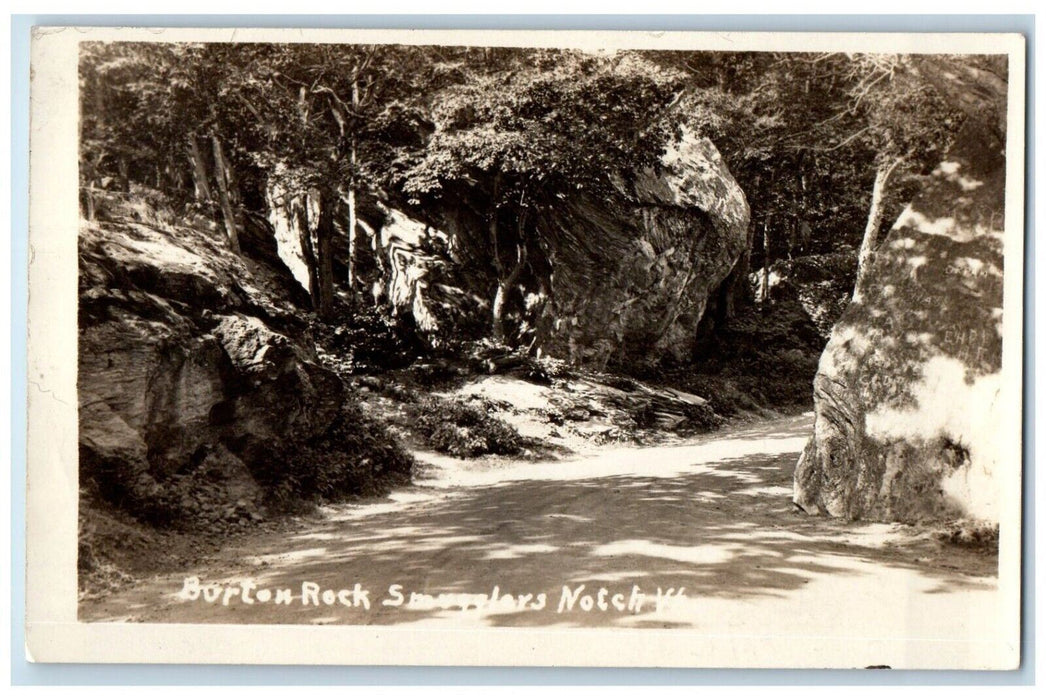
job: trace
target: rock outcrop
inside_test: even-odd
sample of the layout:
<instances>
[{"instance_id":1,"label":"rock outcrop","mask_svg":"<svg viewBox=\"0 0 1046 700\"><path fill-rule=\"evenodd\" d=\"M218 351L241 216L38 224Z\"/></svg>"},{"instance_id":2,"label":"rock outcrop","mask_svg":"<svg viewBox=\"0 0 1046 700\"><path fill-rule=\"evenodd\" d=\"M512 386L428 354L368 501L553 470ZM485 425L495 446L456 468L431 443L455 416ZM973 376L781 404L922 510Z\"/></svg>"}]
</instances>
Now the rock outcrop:
<instances>
[{"instance_id":1,"label":"rock outcrop","mask_svg":"<svg viewBox=\"0 0 1046 700\"><path fill-rule=\"evenodd\" d=\"M648 170L615 180L616 195L601 198L581 191L536 208L536 236L541 249L548 288L525 289L519 315L525 318L531 309L545 308L526 319L531 331L541 336L540 346L550 354L590 368L629 367L667 357L683 358L689 354L710 296L731 271L745 247L749 213L747 201L712 142L688 132L664 153L659 171ZM453 205L436 216L449 238L451 253L471 271L489 268L490 257L486 218L475 207ZM471 296L488 305L494 279L477 275L466 286Z\"/></svg>"},{"instance_id":2,"label":"rock outcrop","mask_svg":"<svg viewBox=\"0 0 1046 700\"><path fill-rule=\"evenodd\" d=\"M292 301L304 295L262 240L272 244L272 232L249 230L241 239L245 255L232 255L217 227L203 220L177 225L143 202L147 194L135 193L126 198L115 194L99 221L83 222L80 230L79 391L81 484L140 518L161 522L215 514L236 519L257 512L261 502L297 465L278 462L328 433L343 414L348 396L340 377L320 364L300 307Z\"/></svg>"},{"instance_id":3,"label":"rock outcrop","mask_svg":"<svg viewBox=\"0 0 1046 700\"><path fill-rule=\"evenodd\" d=\"M580 197L548 210L542 226L554 260L551 295L555 318L561 320L549 336L548 349L588 366L629 365L638 361L655 362L663 357L682 359L688 356L710 296L728 275L745 247L750 212L744 195L710 140L688 133L663 156L661 173L642 172L616 202Z\"/></svg>"},{"instance_id":4,"label":"rock outcrop","mask_svg":"<svg viewBox=\"0 0 1046 700\"><path fill-rule=\"evenodd\" d=\"M517 325L542 336L540 346L549 353L595 369L655 362L663 357L686 358L710 297L729 274L747 244L748 202L712 142L687 131L663 156L659 171L648 170L615 180L616 196L597 197L581 192L539 206L535 233L544 259L535 265L547 282L519 286L512 305ZM481 207L471 206L464 198L445 204L440 210L408 213L388 203L374 202L359 213L356 250L362 270L357 289L367 289L433 341L489 331L494 280L487 221ZM269 188L269 206L281 256L305 290L310 286L301 239L291 209L277 189ZM336 256L345 256L344 234L334 241Z\"/></svg>"},{"instance_id":5,"label":"rock outcrop","mask_svg":"<svg viewBox=\"0 0 1046 700\"><path fill-rule=\"evenodd\" d=\"M998 522L997 473L1006 467L997 457L1000 384L1005 167L1004 140L996 119L977 118L982 114L998 115L999 108L974 110L944 162L939 165L925 189L903 213L860 277L854 299L835 328L821 361L814 385L816 412L815 432L801 457L795 474L794 501L808 513L878 520L927 521L966 517ZM953 70L941 80L963 79L964 71ZM1005 93L990 92L1005 105ZM985 85L998 85L995 77Z\"/></svg>"}]
</instances>

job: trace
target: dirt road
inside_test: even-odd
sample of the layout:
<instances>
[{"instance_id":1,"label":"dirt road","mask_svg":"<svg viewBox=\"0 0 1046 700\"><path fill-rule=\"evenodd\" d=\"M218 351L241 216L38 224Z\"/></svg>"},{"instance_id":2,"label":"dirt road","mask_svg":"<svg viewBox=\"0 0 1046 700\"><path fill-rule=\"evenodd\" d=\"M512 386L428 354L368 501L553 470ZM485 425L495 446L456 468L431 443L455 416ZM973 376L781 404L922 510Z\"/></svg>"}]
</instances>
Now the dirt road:
<instances>
[{"instance_id":1,"label":"dirt road","mask_svg":"<svg viewBox=\"0 0 1046 700\"><path fill-rule=\"evenodd\" d=\"M996 560L991 556L939 544L928 536L902 526L840 522L796 513L790 501L792 470L810 428L809 415L720 433L689 445L609 449L594 456L549 463L457 461L437 458L416 485L380 503L329 508L294 531L260 535L226 549L203 569L152 578L107 599L82 604L81 619L122 621L430 625L684 627L725 634L838 635L842 628L862 637L898 634L948 640L993 634L983 609L996 604ZM206 591L184 582L195 575Z\"/></svg>"}]
</instances>

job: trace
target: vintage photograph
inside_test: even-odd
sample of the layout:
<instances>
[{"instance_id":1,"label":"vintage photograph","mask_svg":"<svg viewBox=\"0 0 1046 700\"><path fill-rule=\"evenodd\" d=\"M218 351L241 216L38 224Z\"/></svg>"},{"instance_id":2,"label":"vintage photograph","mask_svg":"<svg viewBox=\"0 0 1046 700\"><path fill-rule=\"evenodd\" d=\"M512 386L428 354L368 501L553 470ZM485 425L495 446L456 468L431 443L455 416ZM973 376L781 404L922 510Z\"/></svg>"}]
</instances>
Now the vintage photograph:
<instances>
[{"instance_id":1,"label":"vintage photograph","mask_svg":"<svg viewBox=\"0 0 1046 700\"><path fill-rule=\"evenodd\" d=\"M1000 541L1020 542L1022 192L1006 180L1012 158L1023 164L1023 133L1012 141L1013 52L996 50L823 50L800 41L791 50L615 46L613 42L439 41L267 41L85 35L76 44L77 209L75 331L76 626L236 625L468 630L626 631L686 650L689 639L774 639L764 658L737 657L735 665L792 666L795 656L769 650L804 645L810 666L836 665L832 638L846 638L846 667L1012 668L1019 660L1015 597L1020 552L1000 553Z\"/></svg>"}]
</instances>

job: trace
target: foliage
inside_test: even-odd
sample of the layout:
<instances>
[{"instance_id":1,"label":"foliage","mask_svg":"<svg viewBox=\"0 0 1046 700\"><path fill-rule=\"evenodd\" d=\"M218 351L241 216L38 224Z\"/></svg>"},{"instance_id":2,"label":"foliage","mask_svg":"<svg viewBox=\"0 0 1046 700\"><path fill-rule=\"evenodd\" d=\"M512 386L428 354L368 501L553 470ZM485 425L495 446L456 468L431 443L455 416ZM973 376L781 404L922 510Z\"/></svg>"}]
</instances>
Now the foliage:
<instances>
[{"instance_id":1,"label":"foliage","mask_svg":"<svg viewBox=\"0 0 1046 700\"><path fill-rule=\"evenodd\" d=\"M282 510L311 499L333 500L350 496L373 496L387 492L390 486L407 483L413 470L414 460L396 441L381 422L369 416L355 403L346 403L334 423L319 437L287 446L274 452L269 460L251 466L255 478L268 488L274 505Z\"/></svg>"},{"instance_id":2,"label":"foliage","mask_svg":"<svg viewBox=\"0 0 1046 700\"><path fill-rule=\"evenodd\" d=\"M418 219L439 223L444 208L453 208L489 225L490 235L460 264L470 266L472 289L489 289L495 281L503 295L474 306L497 317L523 308L526 295L546 296L553 267L535 225L541 214L571 195L629 197L629 173L658 166L663 151L685 126L711 138L746 194L752 210L749 251L760 263L858 245L867 219L875 172L884 162L901 161L885 193L883 226L889 226L949 144L960 118L903 56L798 53L653 51L586 52L570 50L322 44L197 44L116 42L83 44L81 59L81 172L85 184L142 182L188 201L194 188L187 147L190 138L217 136L226 148L244 209L265 210L267 185L276 182L288 197L322 189L327 222L341 221L347 191L363 190L371 200L411 206ZM496 332L484 331L500 342L514 335ZM382 275L381 264L360 267ZM315 255L331 259L332 247Z\"/></svg>"},{"instance_id":3,"label":"foliage","mask_svg":"<svg viewBox=\"0 0 1046 700\"><path fill-rule=\"evenodd\" d=\"M935 532L933 537L940 542L963 547L997 553L999 542L999 524L982 521L961 521L952 524Z\"/></svg>"},{"instance_id":4,"label":"foliage","mask_svg":"<svg viewBox=\"0 0 1046 700\"><path fill-rule=\"evenodd\" d=\"M815 324L796 296L786 296L776 301L771 310L750 306L743 309L724 326L719 328L696 349L692 365L658 368L652 378L705 397L716 414L727 417L774 410L810 409L813 400L811 378L815 375L824 340Z\"/></svg>"},{"instance_id":5,"label":"foliage","mask_svg":"<svg viewBox=\"0 0 1046 700\"><path fill-rule=\"evenodd\" d=\"M679 85L672 75L632 58L628 60L592 56L576 52L539 52L524 56L508 70L478 77L440 93L431 113L436 130L418 159L401 161L403 191L420 198L460 188L482 177L500 180L499 192L490 194L493 207L510 206L527 207L539 193L553 194L567 190L610 187L609 174L655 164L673 130L666 111Z\"/></svg>"},{"instance_id":6,"label":"foliage","mask_svg":"<svg viewBox=\"0 0 1046 700\"><path fill-rule=\"evenodd\" d=\"M318 345L338 358L341 370L346 374L371 373L407 367L424 351L424 345L404 320L398 322L377 309L360 305L355 308L341 311L336 322L315 321L312 325L313 335Z\"/></svg>"},{"instance_id":7,"label":"foliage","mask_svg":"<svg viewBox=\"0 0 1046 700\"><path fill-rule=\"evenodd\" d=\"M522 438L513 427L491 415L481 406L461 400L449 400L431 396L410 407L414 427L427 441L433 449L453 456L471 458L488 454L505 455L516 455L522 450Z\"/></svg>"},{"instance_id":8,"label":"foliage","mask_svg":"<svg viewBox=\"0 0 1046 700\"><path fill-rule=\"evenodd\" d=\"M883 226L889 226L946 149L959 125L959 117L931 88L905 71L906 57L893 55L657 52L653 58L664 64L679 67L690 75L690 90L682 102L693 126L714 141L747 196L752 209L753 248L761 263L767 259L762 247L764 226L771 242L770 261L799 254L831 252L840 245L858 246L868 215L868 207L876 169L882 161L901 157L905 165L895 174L887 199Z\"/></svg>"},{"instance_id":9,"label":"foliage","mask_svg":"<svg viewBox=\"0 0 1046 700\"><path fill-rule=\"evenodd\" d=\"M122 177L148 181L157 168L170 168L184 160L184 126L206 120L205 104L198 99L199 94L213 85L201 60L198 46L190 44L132 43L83 43L80 66L81 124L81 177L87 181L104 176L119 177L121 168L127 168Z\"/></svg>"}]
</instances>

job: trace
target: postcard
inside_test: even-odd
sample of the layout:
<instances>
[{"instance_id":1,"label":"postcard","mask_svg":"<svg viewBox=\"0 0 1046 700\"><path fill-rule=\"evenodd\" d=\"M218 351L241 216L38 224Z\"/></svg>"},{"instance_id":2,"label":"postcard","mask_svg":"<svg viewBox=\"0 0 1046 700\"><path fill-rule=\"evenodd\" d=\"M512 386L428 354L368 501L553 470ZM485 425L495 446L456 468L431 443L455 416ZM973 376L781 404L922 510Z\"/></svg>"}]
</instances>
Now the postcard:
<instances>
[{"instance_id":1,"label":"postcard","mask_svg":"<svg viewBox=\"0 0 1046 700\"><path fill-rule=\"evenodd\" d=\"M37 27L32 43L27 517L27 652L35 662L84 662L793 668L1012 669L1020 665L1025 43L1021 35L120 28Z\"/></svg>"}]
</instances>

